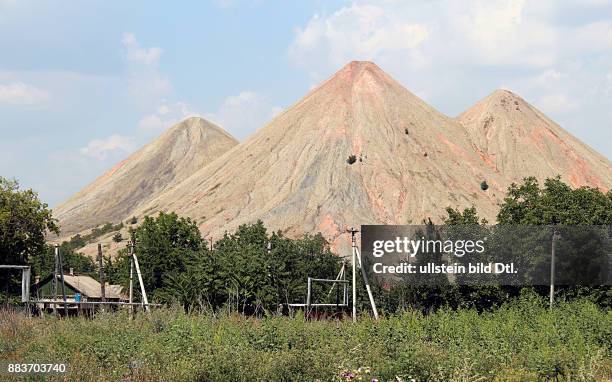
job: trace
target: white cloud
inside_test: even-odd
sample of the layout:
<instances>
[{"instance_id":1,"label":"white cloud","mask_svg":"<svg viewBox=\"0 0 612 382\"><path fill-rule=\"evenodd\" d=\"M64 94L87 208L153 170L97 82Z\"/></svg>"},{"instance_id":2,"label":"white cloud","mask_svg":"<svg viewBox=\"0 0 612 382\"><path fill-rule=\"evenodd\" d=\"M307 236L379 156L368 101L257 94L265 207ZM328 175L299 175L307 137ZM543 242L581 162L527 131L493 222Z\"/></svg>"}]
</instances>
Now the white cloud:
<instances>
[{"instance_id":1,"label":"white cloud","mask_svg":"<svg viewBox=\"0 0 612 382\"><path fill-rule=\"evenodd\" d=\"M140 133L151 134L161 132L171 125L185 118L196 114L191 109L186 102L180 101L176 97L172 97L173 89L171 82L159 69L159 63L164 49L157 47L143 48L132 33L125 33L122 40L125 52L125 57L128 64L128 92L144 114L137 123L137 127Z\"/></svg>"},{"instance_id":2,"label":"white cloud","mask_svg":"<svg viewBox=\"0 0 612 382\"><path fill-rule=\"evenodd\" d=\"M319 77L319 71L327 66L338 67L351 60L377 60L388 56L401 57L405 60L411 60L417 64L422 64L423 58L419 47L429 36L429 29L423 24L406 19L380 6L371 4L354 4L349 7L344 7L328 16L314 15L303 29L298 27L296 37L289 49L289 56L299 64L308 68L314 77ZM325 63L319 66L321 58Z\"/></svg>"},{"instance_id":3,"label":"white cloud","mask_svg":"<svg viewBox=\"0 0 612 382\"><path fill-rule=\"evenodd\" d=\"M49 98L49 93L35 86L21 82L13 82L5 84L0 83L0 105L4 104L13 105L32 105L46 102Z\"/></svg>"},{"instance_id":4,"label":"white cloud","mask_svg":"<svg viewBox=\"0 0 612 382\"><path fill-rule=\"evenodd\" d=\"M129 33L125 33L123 36L122 42L126 51L126 57L129 61L133 61L145 64L146 65L157 65L163 52L162 48L156 47L146 48L142 48L136 40L134 34Z\"/></svg>"},{"instance_id":5,"label":"white cloud","mask_svg":"<svg viewBox=\"0 0 612 382\"><path fill-rule=\"evenodd\" d=\"M447 0L432 2L410 2L365 0L341 8L329 14L315 14L305 26L296 28L295 37L288 49L289 56L298 65L304 67L315 76L322 74L326 75L351 60L373 60L384 65L402 67L406 70L426 70L444 65L511 68L516 69L524 68L540 70L554 65L564 60L571 60L580 54L606 54L612 51L612 25L611 21L585 20L581 23L562 23L563 16L570 18L577 5L571 2L557 3L546 1L508 0L480 0L461 2ZM596 3L580 8L599 7L603 5Z\"/></svg>"},{"instance_id":6,"label":"white cloud","mask_svg":"<svg viewBox=\"0 0 612 382\"><path fill-rule=\"evenodd\" d=\"M569 98L569 97L562 93L554 93L552 94L547 94L539 98L535 103L542 111L551 115L558 115L566 113L574 112L580 108L580 104L577 100Z\"/></svg>"},{"instance_id":7,"label":"white cloud","mask_svg":"<svg viewBox=\"0 0 612 382\"><path fill-rule=\"evenodd\" d=\"M134 138L114 134L104 139L95 139L90 141L87 146L80 149L81 154L101 160L106 160L110 153L121 153L123 154L132 152L135 148L135 143Z\"/></svg>"},{"instance_id":8,"label":"white cloud","mask_svg":"<svg viewBox=\"0 0 612 382\"><path fill-rule=\"evenodd\" d=\"M128 83L128 91L134 102L140 107L144 109L148 109L159 103L160 99L171 94L173 90L170 80L159 71L159 63L163 51L160 47L142 48L132 33L125 33L122 40L125 57L128 67L127 81Z\"/></svg>"},{"instance_id":9,"label":"white cloud","mask_svg":"<svg viewBox=\"0 0 612 382\"><path fill-rule=\"evenodd\" d=\"M238 138L243 138L268 122L283 109L274 105L264 96L258 93L251 91L242 91L237 95L227 97L216 112L205 114L205 117L217 124Z\"/></svg>"}]
</instances>

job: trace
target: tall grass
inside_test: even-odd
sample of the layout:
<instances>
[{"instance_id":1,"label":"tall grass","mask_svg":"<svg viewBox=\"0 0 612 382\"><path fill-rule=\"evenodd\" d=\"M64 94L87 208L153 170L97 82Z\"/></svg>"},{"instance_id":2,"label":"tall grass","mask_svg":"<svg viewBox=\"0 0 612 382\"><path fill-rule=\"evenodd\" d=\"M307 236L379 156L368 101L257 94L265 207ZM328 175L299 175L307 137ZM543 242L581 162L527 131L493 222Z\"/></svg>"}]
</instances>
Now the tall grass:
<instances>
[{"instance_id":1,"label":"tall grass","mask_svg":"<svg viewBox=\"0 0 612 382\"><path fill-rule=\"evenodd\" d=\"M68 362L69 368L68 381L290 381L297 380L312 381L377 380L384 381L527 381L550 380L573 381L608 381L612 379L612 314L584 301L562 304L552 310L547 309L537 297L524 297L491 312L479 313L470 310L441 311L425 316L415 312L406 312L376 321L364 316L356 325L348 321L305 322L299 318L275 317L258 320L241 316L188 315L177 309L155 310L150 315L140 314L134 321L124 314L100 314L94 319L75 318L58 320L51 317L29 319L18 313L6 311L0 313L0 359L36 362Z\"/></svg>"}]
</instances>

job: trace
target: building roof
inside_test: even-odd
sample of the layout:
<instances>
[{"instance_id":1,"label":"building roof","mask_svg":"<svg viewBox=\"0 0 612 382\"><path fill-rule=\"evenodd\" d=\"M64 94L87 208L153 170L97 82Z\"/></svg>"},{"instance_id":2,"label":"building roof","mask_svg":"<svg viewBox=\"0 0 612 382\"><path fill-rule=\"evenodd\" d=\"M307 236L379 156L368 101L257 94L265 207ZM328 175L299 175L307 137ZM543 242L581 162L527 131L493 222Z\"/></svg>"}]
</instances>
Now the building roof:
<instances>
[{"instance_id":1,"label":"building roof","mask_svg":"<svg viewBox=\"0 0 612 382\"><path fill-rule=\"evenodd\" d=\"M98 281L87 275L75 275L65 274L64 279L65 283L86 297L95 298L101 298L101 285ZM105 283L105 298L120 299L123 297L121 293L123 288L122 286ZM39 285L41 285L52 279L52 276L42 279ZM61 276L57 275L58 280L60 280Z\"/></svg>"}]
</instances>

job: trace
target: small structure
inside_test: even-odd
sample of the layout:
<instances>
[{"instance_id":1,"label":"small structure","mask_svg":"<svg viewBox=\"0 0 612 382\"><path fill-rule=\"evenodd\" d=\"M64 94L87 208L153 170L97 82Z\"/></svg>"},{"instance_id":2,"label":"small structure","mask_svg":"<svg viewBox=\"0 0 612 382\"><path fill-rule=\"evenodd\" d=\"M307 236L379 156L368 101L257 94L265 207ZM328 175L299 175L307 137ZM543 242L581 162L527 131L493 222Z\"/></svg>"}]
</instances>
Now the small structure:
<instances>
[{"instance_id":1,"label":"small structure","mask_svg":"<svg viewBox=\"0 0 612 382\"><path fill-rule=\"evenodd\" d=\"M8 271L15 270L21 270L21 289L22 293L21 298L21 302L29 303L30 299L30 287L31 267L26 265L0 265L0 270L4 270Z\"/></svg>"},{"instance_id":2,"label":"small structure","mask_svg":"<svg viewBox=\"0 0 612 382\"><path fill-rule=\"evenodd\" d=\"M75 314L79 313L92 314L101 304L115 306L127 300L126 296L122 292L123 288L119 285L115 285L105 284L105 302L102 303L101 285L98 281L87 275L75 275L72 271L70 274L64 275L64 281L66 289L66 302L68 310L68 314ZM58 306L63 306L63 300L57 296L54 296L53 287L53 275L49 275L32 285L33 300L40 312L51 312ZM60 275L56 275L57 283L61 282Z\"/></svg>"}]
</instances>

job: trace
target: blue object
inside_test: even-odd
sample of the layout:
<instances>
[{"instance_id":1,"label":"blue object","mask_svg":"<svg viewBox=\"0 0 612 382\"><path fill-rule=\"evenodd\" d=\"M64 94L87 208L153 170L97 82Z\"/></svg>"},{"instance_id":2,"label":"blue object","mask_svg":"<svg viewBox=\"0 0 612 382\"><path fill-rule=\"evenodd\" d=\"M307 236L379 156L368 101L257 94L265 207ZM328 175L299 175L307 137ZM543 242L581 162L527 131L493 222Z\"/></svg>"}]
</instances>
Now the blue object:
<instances>
[{"instance_id":1,"label":"blue object","mask_svg":"<svg viewBox=\"0 0 612 382\"><path fill-rule=\"evenodd\" d=\"M80 302L81 300L81 294L79 293L75 293L74 297L75 301L76 302Z\"/></svg>"}]
</instances>

